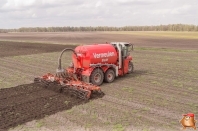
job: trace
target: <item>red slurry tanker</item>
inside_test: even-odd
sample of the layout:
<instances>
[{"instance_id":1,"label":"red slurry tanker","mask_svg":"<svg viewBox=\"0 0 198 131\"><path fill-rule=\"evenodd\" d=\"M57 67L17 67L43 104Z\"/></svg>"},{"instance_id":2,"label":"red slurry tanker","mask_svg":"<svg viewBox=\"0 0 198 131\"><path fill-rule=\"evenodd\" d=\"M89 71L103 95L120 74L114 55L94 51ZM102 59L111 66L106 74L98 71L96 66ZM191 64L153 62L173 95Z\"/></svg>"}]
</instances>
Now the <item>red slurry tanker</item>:
<instances>
[{"instance_id":1,"label":"red slurry tanker","mask_svg":"<svg viewBox=\"0 0 198 131\"><path fill-rule=\"evenodd\" d=\"M41 77L37 77L34 81L44 83L45 87L48 87L51 83L56 84L61 86L56 87L56 90L60 91L64 90L68 90L80 98L85 99L89 99L93 92L101 92L100 86L104 81L109 83L114 81L115 77L122 76L128 73L132 73L134 68L132 61L132 56L130 56L130 52L129 48L132 49L133 45L129 43L125 42L110 42L112 43L87 45L77 46L74 50L67 48L62 51L58 60L58 66L57 73L54 75L49 73ZM73 52L72 57L72 63L68 68L64 69L61 66L61 58L64 52L71 51Z\"/></svg>"}]
</instances>

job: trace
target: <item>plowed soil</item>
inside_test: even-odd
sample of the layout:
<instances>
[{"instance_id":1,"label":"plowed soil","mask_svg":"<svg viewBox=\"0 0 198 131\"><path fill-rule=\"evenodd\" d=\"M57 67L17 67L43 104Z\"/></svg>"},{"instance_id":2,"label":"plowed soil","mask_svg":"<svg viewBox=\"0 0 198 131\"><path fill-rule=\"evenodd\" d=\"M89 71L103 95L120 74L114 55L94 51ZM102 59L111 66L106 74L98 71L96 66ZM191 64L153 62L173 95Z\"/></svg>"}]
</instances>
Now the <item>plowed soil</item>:
<instances>
[{"instance_id":1,"label":"plowed soil","mask_svg":"<svg viewBox=\"0 0 198 131\"><path fill-rule=\"evenodd\" d=\"M144 47L155 47L166 48L193 49L198 48L197 39L188 39L182 38L178 39L173 37L161 37L157 35L153 37L154 36L144 35L137 35L124 33L124 34L105 33L103 32L70 32L58 33L60 32L54 33L45 33L38 32L34 33L1 33L0 36L0 40L4 40L23 41L28 41L30 42L34 41L43 43L50 43L71 44L84 44L101 43L117 41L121 41L130 42L134 44L135 46ZM56 48L58 47L52 46Z\"/></svg>"},{"instance_id":2,"label":"plowed soil","mask_svg":"<svg viewBox=\"0 0 198 131\"><path fill-rule=\"evenodd\" d=\"M38 84L33 83L31 84L21 85L19 86L0 90L0 124L0 129L8 129L11 127L13 127L24 123L35 119L39 119L44 117L58 112L64 110L70 109L74 106L88 102L88 101L83 100L63 93L57 93L51 90L46 89L42 87ZM98 98L103 96L95 95L93 95L91 99L90 100Z\"/></svg>"},{"instance_id":3,"label":"plowed soil","mask_svg":"<svg viewBox=\"0 0 198 131\"><path fill-rule=\"evenodd\" d=\"M0 57L13 56L23 55L36 54L40 53L55 52L59 52L63 50L65 48L73 48L76 46L68 45L61 45L55 44L57 45L49 44L44 44L21 42L2 41L0 41Z\"/></svg>"}]
</instances>

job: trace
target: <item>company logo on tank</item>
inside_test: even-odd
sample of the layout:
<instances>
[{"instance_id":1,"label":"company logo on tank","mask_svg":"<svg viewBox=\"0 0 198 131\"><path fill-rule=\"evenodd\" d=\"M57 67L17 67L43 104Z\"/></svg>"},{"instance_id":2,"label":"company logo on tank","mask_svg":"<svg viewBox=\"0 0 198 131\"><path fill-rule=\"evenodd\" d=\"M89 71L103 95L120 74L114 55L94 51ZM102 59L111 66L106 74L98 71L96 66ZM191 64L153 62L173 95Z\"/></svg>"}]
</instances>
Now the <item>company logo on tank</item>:
<instances>
[{"instance_id":1,"label":"company logo on tank","mask_svg":"<svg viewBox=\"0 0 198 131\"><path fill-rule=\"evenodd\" d=\"M110 57L115 55L114 52L108 52L106 53L93 53L94 58L101 58Z\"/></svg>"}]
</instances>

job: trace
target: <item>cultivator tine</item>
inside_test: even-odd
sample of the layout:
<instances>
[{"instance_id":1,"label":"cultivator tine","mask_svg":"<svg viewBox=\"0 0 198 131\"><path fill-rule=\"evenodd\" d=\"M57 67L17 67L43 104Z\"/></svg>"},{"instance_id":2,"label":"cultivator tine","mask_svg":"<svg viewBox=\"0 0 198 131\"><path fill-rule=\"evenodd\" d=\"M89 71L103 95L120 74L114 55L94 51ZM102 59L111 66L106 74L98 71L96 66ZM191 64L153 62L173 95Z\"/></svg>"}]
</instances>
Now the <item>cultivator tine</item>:
<instances>
[{"instance_id":1,"label":"cultivator tine","mask_svg":"<svg viewBox=\"0 0 198 131\"><path fill-rule=\"evenodd\" d=\"M68 73L66 72L57 72L55 76L59 78L67 78L68 77Z\"/></svg>"},{"instance_id":2,"label":"cultivator tine","mask_svg":"<svg viewBox=\"0 0 198 131\"><path fill-rule=\"evenodd\" d=\"M49 86L50 82L47 81L42 79L43 78L35 78L34 81L34 83L38 83L44 85L45 87Z\"/></svg>"},{"instance_id":3,"label":"cultivator tine","mask_svg":"<svg viewBox=\"0 0 198 131\"><path fill-rule=\"evenodd\" d=\"M73 95L81 99L87 100L88 98L89 100L88 93L90 92L83 89L78 89L77 86L70 85L69 87L63 87L64 89L68 91L70 95Z\"/></svg>"},{"instance_id":4,"label":"cultivator tine","mask_svg":"<svg viewBox=\"0 0 198 131\"><path fill-rule=\"evenodd\" d=\"M47 74L42 76L43 77L38 77L34 79L35 84L36 83L39 83L46 88L47 88L56 92L62 92L64 90L70 94L71 95L73 95L81 99L88 100L90 98L91 92L91 91L95 91L100 90L100 88L92 84L86 83L78 80L77 75L62 71L61 69L60 71L55 74L57 75L55 75L48 73Z\"/></svg>"},{"instance_id":5,"label":"cultivator tine","mask_svg":"<svg viewBox=\"0 0 198 131\"><path fill-rule=\"evenodd\" d=\"M40 82L40 78L35 78L34 81L34 83L39 83Z\"/></svg>"},{"instance_id":6,"label":"cultivator tine","mask_svg":"<svg viewBox=\"0 0 198 131\"><path fill-rule=\"evenodd\" d=\"M60 76L60 78L66 78L66 74L65 73L61 73Z\"/></svg>"},{"instance_id":7,"label":"cultivator tine","mask_svg":"<svg viewBox=\"0 0 198 131\"><path fill-rule=\"evenodd\" d=\"M69 87L69 93L73 95L77 96L78 93L76 89L72 87Z\"/></svg>"},{"instance_id":8,"label":"cultivator tine","mask_svg":"<svg viewBox=\"0 0 198 131\"><path fill-rule=\"evenodd\" d=\"M88 93L87 91L83 91L79 90L79 92L78 97L82 99L86 99L84 100L90 99L87 97Z\"/></svg>"},{"instance_id":9,"label":"cultivator tine","mask_svg":"<svg viewBox=\"0 0 198 131\"><path fill-rule=\"evenodd\" d=\"M49 86L50 83L44 80L41 80L42 84L46 86L45 87Z\"/></svg>"}]
</instances>

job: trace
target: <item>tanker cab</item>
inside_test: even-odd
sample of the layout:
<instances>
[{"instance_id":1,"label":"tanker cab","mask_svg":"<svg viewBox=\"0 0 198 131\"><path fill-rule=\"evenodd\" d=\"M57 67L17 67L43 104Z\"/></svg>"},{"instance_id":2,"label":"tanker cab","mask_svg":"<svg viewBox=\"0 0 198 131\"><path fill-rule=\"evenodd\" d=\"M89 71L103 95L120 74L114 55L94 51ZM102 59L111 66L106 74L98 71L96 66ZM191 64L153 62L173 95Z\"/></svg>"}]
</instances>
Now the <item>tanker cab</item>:
<instances>
[{"instance_id":1,"label":"tanker cab","mask_svg":"<svg viewBox=\"0 0 198 131\"><path fill-rule=\"evenodd\" d=\"M118 60L118 75L122 75L121 76L128 73L128 67L129 63L132 59L132 56L131 58L129 48L131 45L133 50L133 48L132 44L125 42L112 42L109 44L111 44L116 48L118 52L118 57L119 55Z\"/></svg>"}]
</instances>

